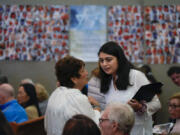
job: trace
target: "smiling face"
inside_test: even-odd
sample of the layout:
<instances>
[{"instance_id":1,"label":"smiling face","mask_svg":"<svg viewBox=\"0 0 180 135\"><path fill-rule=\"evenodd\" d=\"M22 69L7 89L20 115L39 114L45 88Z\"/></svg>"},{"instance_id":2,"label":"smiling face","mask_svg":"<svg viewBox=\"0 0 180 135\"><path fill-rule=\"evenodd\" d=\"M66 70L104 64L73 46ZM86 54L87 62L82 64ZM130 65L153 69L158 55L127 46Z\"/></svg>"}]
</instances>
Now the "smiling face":
<instances>
[{"instance_id":1,"label":"smiling face","mask_svg":"<svg viewBox=\"0 0 180 135\"><path fill-rule=\"evenodd\" d=\"M80 77L79 78L75 77L72 78L72 82L73 81L75 85L74 88L78 88L79 90L83 90L82 89L88 82L88 73L84 66L80 69L79 73L80 75Z\"/></svg>"},{"instance_id":2,"label":"smiling face","mask_svg":"<svg viewBox=\"0 0 180 135\"><path fill-rule=\"evenodd\" d=\"M115 76L118 68L118 61L116 57L112 55L111 55L101 52L99 55L99 62L100 66L106 74Z\"/></svg>"},{"instance_id":3,"label":"smiling face","mask_svg":"<svg viewBox=\"0 0 180 135\"><path fill-rule=\"evenodd\" d=\"M30 98L25 91L23 86L20 86L18 90L17 101L18 99L19 104L25 104Z\"/></svg>"},{"instance_id":4,"label":"smiling face","mask_svg":"<svg viewBox=\"0 0 180 135\"><path fill-rule=\"evenodd\" d=\"M168 110L171 118L176 119L180 119L180 100L176 98L174 98L170 100L169 103Z\"/></svg>"}]
</instances>

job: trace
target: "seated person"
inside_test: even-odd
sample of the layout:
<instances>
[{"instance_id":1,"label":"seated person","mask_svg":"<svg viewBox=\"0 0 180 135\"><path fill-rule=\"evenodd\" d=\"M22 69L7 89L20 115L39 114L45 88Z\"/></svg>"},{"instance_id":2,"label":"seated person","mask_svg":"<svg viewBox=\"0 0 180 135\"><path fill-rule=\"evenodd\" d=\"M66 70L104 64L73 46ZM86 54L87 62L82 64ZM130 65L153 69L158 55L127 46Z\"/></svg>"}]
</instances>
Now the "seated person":
<instances>
[{"instance_id":1,"label":"seated person","mask_svg":"<svg viewBox=\"0 0 180 135\"><path fill-rule=\"evenodd\" d=\"M116 102L117 103L110 103L105 109L100 119L99 120L99 125L101 130L101 134L104 135L130 135L130 133L134 124L135 119L134 112L130 105L126 104L124 104Z\"/></svg>"},{"instance_id":2,"label":"seated person","mask_svg":"<svg viewBox=\"0 0 180 135\"><path fill-rule=\"evenodd\" d=\"M47 107L48 100L48 96L49 96L47 91L43 85L39 83L37 83L35 84L36 92L38 100L39 107L42 115L44 115Z\"/></svg>"},{"instance_id":3,"label":"seated person","mask_svg":"<svg viewBox=\"0 0 180 135\"><path fill-rule=\"evenodd\" d=\"M34 85L26 83L24 84L20 84L18 91L17 99L18 99L19 104L21 104L25 109L27 113L29 120L36 118L37 118L42 115L41 114L38 103L38 100L36 94L35 88Z\"/></svg>"},{"instance_id":4,"label":"seated person","mask_svg":"<svg viewBox=\"0 0 180 135\"><path fill-rule=\"evenodd\" d=\"M82 61L76 58L69 56L67 56L57 62L55 66L56 76L60 85L59 87L55 89L49 98L47 107L45 115L45 128L47 132L47 135L61 135L63 130L64 125L69 118L76 114L83 114L89 117L95 121L97 123L98 123L98 119L100 116L100 112L96 110L93 109L88 99L85 95L81 93L82 88L87 84L88 80L88 73L85 69L85 63ZM97 106L99 104L93 104Z\"/></svg>"},{"instance_id":5,"label":"seated person","mask_svg":"<svg viewBox=\"0 0 180 135\"><path fill-rule=\"evenodd\" d=\"M100 129L99 128L93 120L86 116L81 114L77 114L79 115L75 115L67 121L64 127L62 135L101 135Z\"/></svg>"},{"instance_id":6,"label":"seated person","mask_svg":"<svg viewBox=\"0 0 180 135\"><path fill-rule=\"evenodd\" d=\"M11 127L5 117L1 111L0 109L0 135L13 135L13 131L12 131Z\"/></svg>"},{"instance_id":7,"label":"seated person","mask_svg":"<svg viewBox=\"0 0 180 135\"><path fill-rule=\"evenodd\" d=\"M172 68L171 66L167 72L167 75L170 77L174 84L177 84L175 85L180 86L180 67L176 66L172 66Z\"/></svg>"},{"instance_id":8,"label":"seated person","mask_svg":"<svg viewBox=\"0 0 180 135\"><path fill-rule=\"evenodd\" d=\"M180 134L180 92L176 93L172 96L170 97L168 107L168 111L170 115L171 119L175 120L176 121L174 126L171 132L172 133L176 133Z\"/></svg>"},{"instance_id":9,"label":"seated person","mask_svg":"<svg viewBox=\"0 0 180 135\"><path fill-rule=\"evenodd\" d=\"M32 79L28 78L25 78L21 80L20 84L23 84L28 83L34 85L34 83Z\"/></svg>"},{"instance_id":10,"label":"seated person","mask_svg":"<svg viewBox=\"0 0 180 135\"><path fill-rule=\"evenodd\" d=\"M16 99L15 101L14 94L14 88L9 84L8 84L5 83L0 85L0 108L2 111L8 122L14 122L19 123L27 121L28 119L27 115L23 107L21 107L17 101Z\"/></svg>"},{"instance_id":11,"label":"seated person","mask_svg":"<svg viewBox=\"0 0 180 135\"><path fill-rule=\"evenodd\" d=\"M8 83L8 78L5 76L0 76L0 85L4 83Z\"/></svg>"}]
</instances>

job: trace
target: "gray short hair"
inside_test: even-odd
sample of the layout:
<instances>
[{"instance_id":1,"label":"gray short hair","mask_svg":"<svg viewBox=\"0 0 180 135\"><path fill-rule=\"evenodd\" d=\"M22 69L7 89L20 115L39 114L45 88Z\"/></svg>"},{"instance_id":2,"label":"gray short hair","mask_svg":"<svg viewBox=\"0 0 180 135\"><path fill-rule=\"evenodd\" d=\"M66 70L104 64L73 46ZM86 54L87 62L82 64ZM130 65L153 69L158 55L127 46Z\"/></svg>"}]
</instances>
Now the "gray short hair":
<instances>
[{"instance_id":1,"label":"gray short hair","mask_svg":"<svg viewBox=\"0 0 180 135\"><path fill-rule=\"evenodd\" d=\"M108 105L107 108L109 111L108 117L110 121L112 121L117 122L119 126L119 130L125 133L125 134L129 134L134 124L135 118L133 109L128 104L116 103L112 103Z\"/></svg>"}]
</instances>

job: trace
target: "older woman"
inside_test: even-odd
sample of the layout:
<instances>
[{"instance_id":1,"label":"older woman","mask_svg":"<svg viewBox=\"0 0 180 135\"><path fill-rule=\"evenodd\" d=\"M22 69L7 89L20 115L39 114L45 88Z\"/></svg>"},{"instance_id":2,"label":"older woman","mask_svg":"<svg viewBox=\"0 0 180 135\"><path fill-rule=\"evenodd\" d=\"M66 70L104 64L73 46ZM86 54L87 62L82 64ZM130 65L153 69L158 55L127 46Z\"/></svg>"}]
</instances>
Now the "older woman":
<instances>
[{"instance_id":1,"label":"older woman","mask_svg":"<svg viewBox=\"0 0 180 135\"><path fill-rule=\"evenodd\" d=\"M41 116L41 114L38 104L38 100L36 94L35 88L34 85L26 83L25 84L21 84L19 87L18 92L17 99L19 103L20 104L24 107L27 113L29 120L32 119L37 118L37 117Z\"/></svg>"},{"instance_id":2,"label":"older woman","mask_svg":"<svg viewBox=\"0 0 180 135\"><path fill-rule=\"evenodd\" d=\"M80 60L70 56L68 56L62 59L61 59L57 62L55 66L56 74L60 87L56 88L55 92L54 90L53 92L49 98L49 99L45 115L45 128L47 132L47 135L61 135L65 122L74 115L77 114L83 114L89 117L95 121L97 123L100 116L100 115L99 111L93 109L87 97L81 93L82 88L87 84L88 78L87 79L88 72L84 69L85 65L83 61ZM96 102L93 103L97 103L93 105L97 106L99 104Z\"/></svg>"},{"instance_id":3,"label":"older woman","mask_svg":"<svg viewBox=\"0 0 180 135\"><path fill-rule=\"evenodd\" d=\"M42 115L44 115L47 107L48 100L48 96L49 96L47 91L45 87L41 84L40 83L36 83L35 85L36 91L37 96L39 104L38 104Z\"/></svg>"},{"instance_id":4,"label":"older woman","mask_svg":"<svg viewBox=\"0 0 180 135\"><path fill-rule=\"evenodd\" d=\"M175 93L174 95L170 97L168 106L168 110L171 118L175 120L176 122L171 132L172 133L176 133L180 134L180 91L179 93Z\"/></svg>"}]
</instances>

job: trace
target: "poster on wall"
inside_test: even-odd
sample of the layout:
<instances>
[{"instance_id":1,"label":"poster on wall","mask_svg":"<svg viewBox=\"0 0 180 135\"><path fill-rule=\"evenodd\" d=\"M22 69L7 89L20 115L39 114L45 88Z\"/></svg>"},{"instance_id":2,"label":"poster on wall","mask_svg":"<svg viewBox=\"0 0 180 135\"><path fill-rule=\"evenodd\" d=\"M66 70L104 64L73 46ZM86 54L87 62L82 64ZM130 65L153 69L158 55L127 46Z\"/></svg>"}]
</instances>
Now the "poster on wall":
<instances>
[{"instance_id":1,"label":"poster on wall","mask_svg":"<svg viewBox=\"0 0 180 135\"><path fill-rule=\"evenodd\" d=\"M93 6L70 6L70 18L71 16L70 23L70 55L74 56L83 60L87 62L95 62L98 60L97 53L101 45L105 43L106 41L106 7L104 6L95 6L91 5Z\"/></svg>"},{"instance_id":2,"label":"poster on wall","mask_svg":"<svg viewBox=\"0 0 180 135\"><path fill-rule=\"evenodd\" d=\"M62 57L68 54L69 48L68 43L69 45L69 37L68 33L69 29L69 9L67 6L55 5L44 6L28 5L0 5L0 60L8 60L31 61L44 61L57 60Z\"/></svg>"},{"instance_id":3,"label":"poster on wall","mask_svg":"<svg viewBox=\"0 0 180 135\"><path fill-rule=\"evenodd\" d=\"M108 41L114 41L118 43L124 51L125 54L129 60L133 63L142 63L144 59L143 43L144 31L143 26L145 25L143 24L142 7L140 6L123 6L117 5L119 6L113 6L109 7L108 12Z\"/></svg>"},{"instance_id":4,"label":"poster on wall","mask_svg":"<svg viewBox=\"0 0 180 135\"><path fill-rule=\"evenodd\" d=\"M180 63L180 5L163 5L159 6L146 6L144 9L145 32L145 36L146 54L146 59L147 63L152 64L163 64Z\"/></svg>"}]
</instances>

